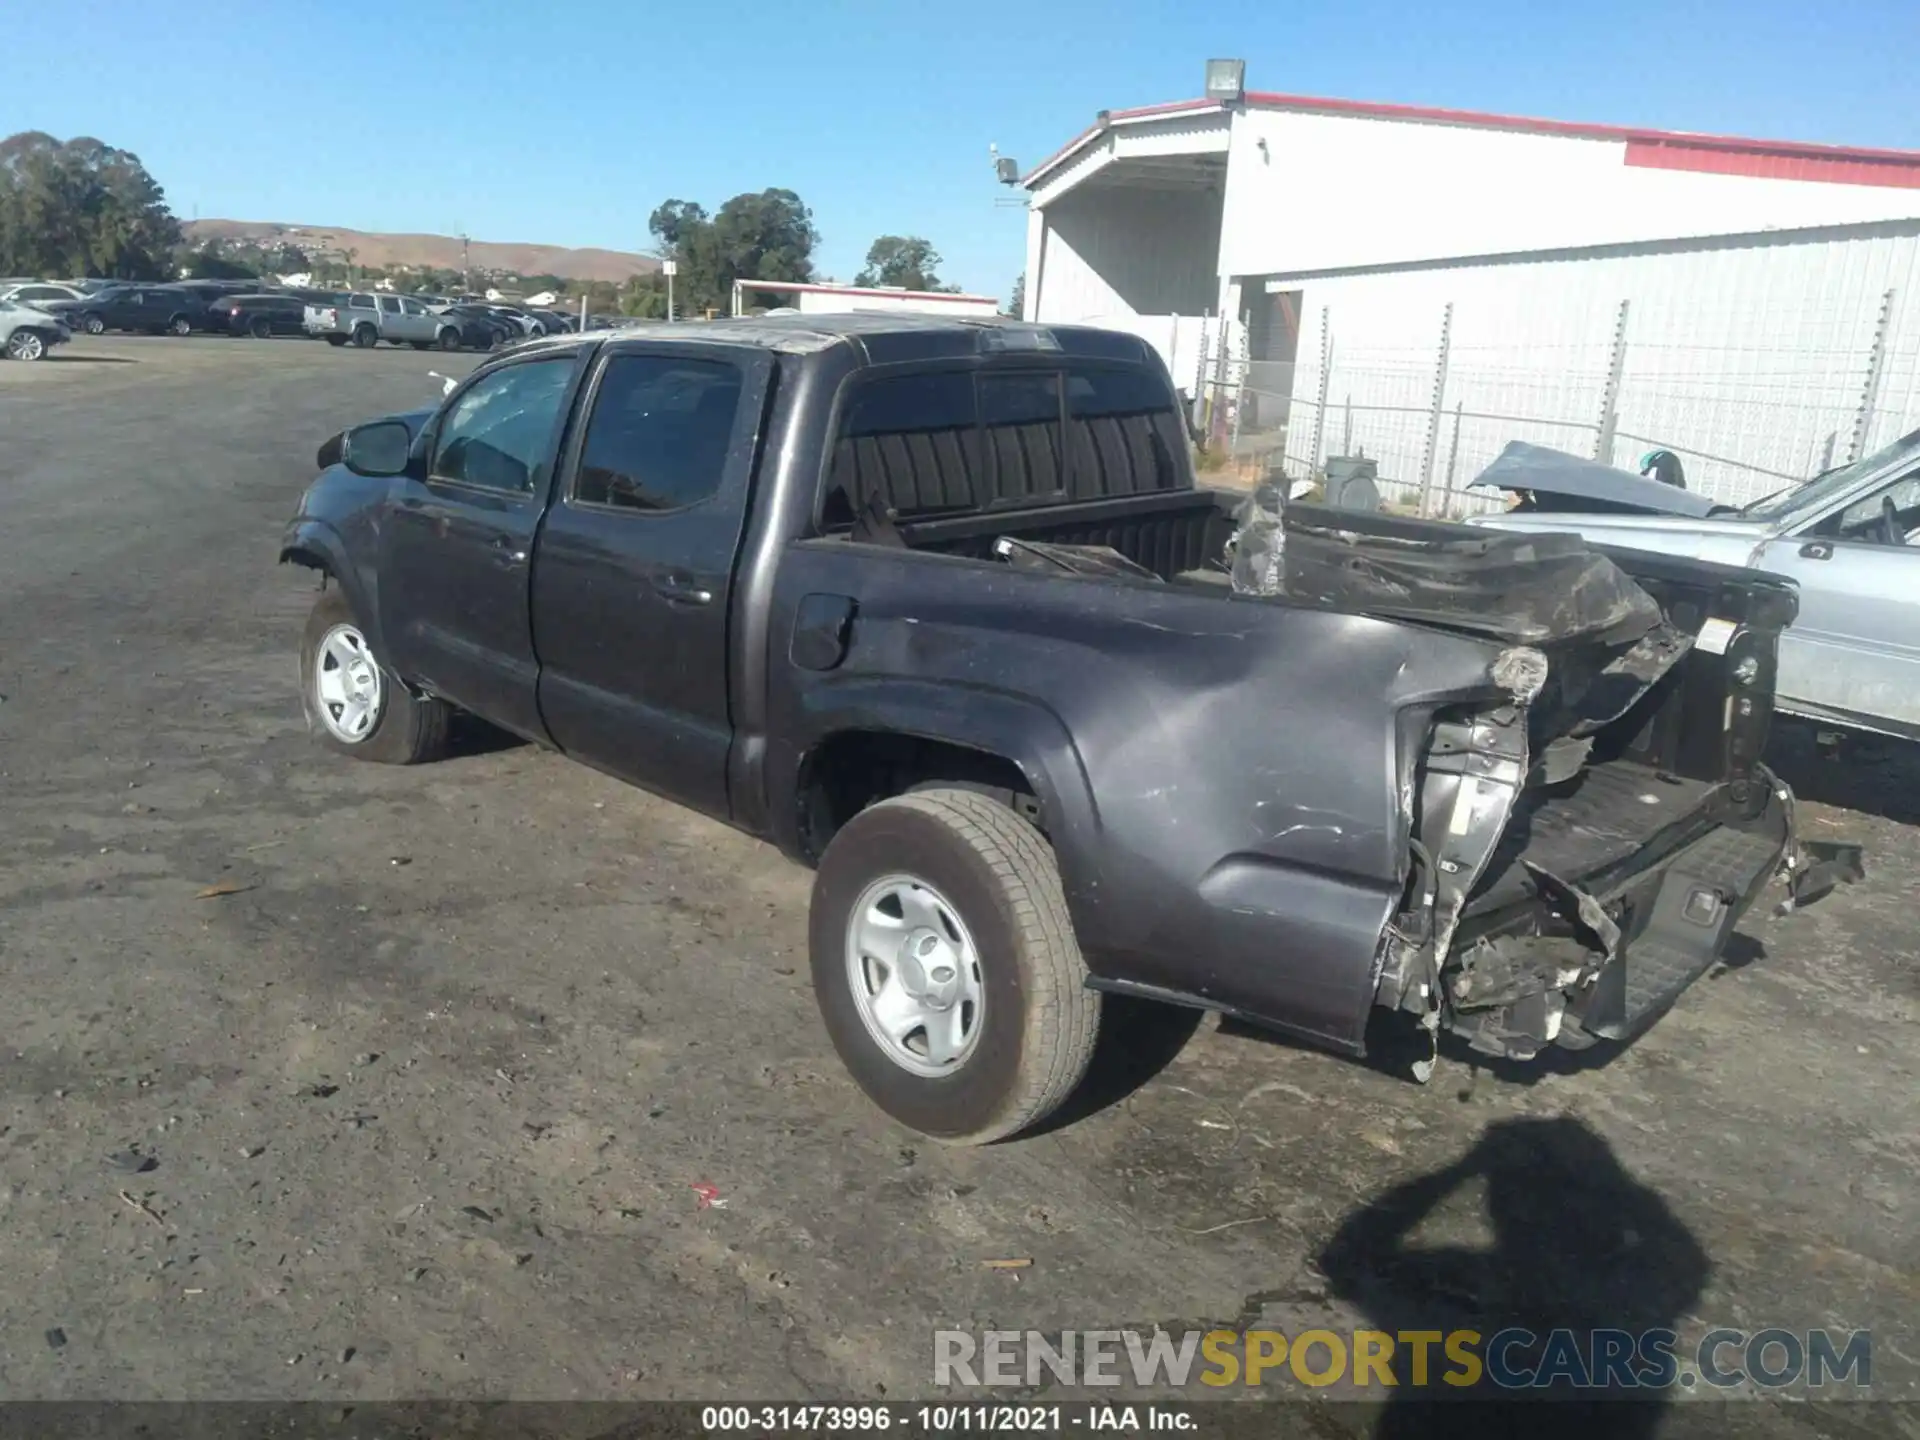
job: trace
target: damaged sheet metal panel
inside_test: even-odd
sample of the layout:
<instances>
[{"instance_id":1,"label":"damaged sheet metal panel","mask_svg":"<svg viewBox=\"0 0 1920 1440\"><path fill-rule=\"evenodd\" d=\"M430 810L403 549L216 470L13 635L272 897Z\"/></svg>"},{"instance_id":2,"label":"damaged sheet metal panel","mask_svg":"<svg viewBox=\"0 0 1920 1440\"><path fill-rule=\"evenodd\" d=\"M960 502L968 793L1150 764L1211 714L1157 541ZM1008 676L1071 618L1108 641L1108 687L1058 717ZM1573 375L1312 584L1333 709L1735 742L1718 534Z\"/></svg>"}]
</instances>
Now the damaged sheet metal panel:
<instances>
[{"instance_id":1,"label":"damaged sheet metal panel","mask_svg":"<svg viewBox=\"0 0 1920 1440\"><path fill-rule=\"evenodd\" d=\"M1533 497L1536 508L1569 512L1661 514L1701 518L1726 507L1673 485L1544 446L1514 440L1471 483L1471 487L1518 493Z\"/></svg>"},{"instance_id":2,"label":"damaged sheet metal panel","mask_svg":"<svg viewBox=\"0 0 1920 1440\"><path fill-rule=\"evenodd\" d=\"M1656 602L1611 560L1573 534L1500 532L1437 521L1339 511L1297 502L1283 512L1284 554L1280 595L1295 603L1448 627L1524 646L1591 637L1628 643L1650 632L1663 618Z\"/></svg>"}]
</instances>

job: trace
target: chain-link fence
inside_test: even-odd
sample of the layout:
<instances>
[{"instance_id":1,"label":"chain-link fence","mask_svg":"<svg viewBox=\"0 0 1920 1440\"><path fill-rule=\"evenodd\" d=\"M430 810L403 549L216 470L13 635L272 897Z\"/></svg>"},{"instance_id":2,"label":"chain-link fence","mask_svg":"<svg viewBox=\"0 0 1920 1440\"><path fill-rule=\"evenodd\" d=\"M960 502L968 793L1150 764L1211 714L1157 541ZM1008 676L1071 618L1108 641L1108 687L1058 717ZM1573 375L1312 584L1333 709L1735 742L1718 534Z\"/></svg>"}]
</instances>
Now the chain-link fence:
<instances>
[{"instance_id":1,"label":"chain-link fence","mask_svg":"<svg viewBox=\"0 0 1920 1440\"><path fill-rule=\"evenodd\" d=\"M1920 314L1902 329L1892 290L1859 296L1855 316L1812 343L1768 347L1663 330L1644 339L1634 335L1629 302L1617 302L1610 325L1592 324L1584 334L1515 338L1514 343L1456 343L1455 305L1445 304L1426 346L1385 346L1344 339L1336 315L1326 309L1306 317L1294 359L1251 356L1244 326L1208 320L1182 348L1210 445L1255 470L1278 464L1292 477L1317 477L1333 456L1361 456L1374 459L1387 503L1431 514L1463 515L1500 507L1506 498L1470 484L1509 442L1521 439L1635 470L1650 449L1671 449L1684 463L1687 488L1729 504L1744 504L1875 448L1899 434L1920 391Z\"/></svg>"}]
</instances>

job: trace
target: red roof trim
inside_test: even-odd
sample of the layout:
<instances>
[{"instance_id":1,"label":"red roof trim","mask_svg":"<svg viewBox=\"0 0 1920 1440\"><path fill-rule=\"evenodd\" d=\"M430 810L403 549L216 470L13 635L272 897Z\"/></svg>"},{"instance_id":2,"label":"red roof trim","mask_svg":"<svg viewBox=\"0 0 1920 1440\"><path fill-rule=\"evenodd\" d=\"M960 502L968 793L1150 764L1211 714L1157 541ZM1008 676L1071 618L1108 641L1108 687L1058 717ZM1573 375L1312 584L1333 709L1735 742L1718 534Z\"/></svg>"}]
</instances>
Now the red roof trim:
<instances>
[{"instance_id":1,"label":"red roof trim","mask_svg":"<svg viewBox=\"0 0 1920 1440\"><path fill-rule=\"evenodd\" d=\"M1625 162L1628 166L1810 182L1920 189L1920 164L1840 156L1795 154L1769 150L1737 150L1679 142L1627 141Z\"/></svg>"},{"instance_id":2,"label":"red roof trim","mask_svg":"<svg viewBox=\"0 0 1920 1440\"><path fill-rule=\"evenodd\" d=\"M1403 121L1436 123L1653 146L1681 146L1696 155L1708 151L1766 157L1802 157L1810 160L1861 164L1860 178L1844 178L1831 166L1813 166L1804 174L1793 173L1794 167L1758 168L1714 167L1718 172L1906 187L1920 184L1920 180L1894 178L1905 168L1920 173L1920 151L1880 149L1684 132L1605 124L1565 121L1436 107L1250 91L1244 96L1247 106ZM1216 107L1220 102L1199 99L1112 111L1108 123L1144 118L1163 113ZM1029 172L1022 183L1029 183L1106 128L1098 124L1085 130ZM1704 159L1700 164L1668 165L1661 168L1706 169ZM1629 164L1653 163L1629 158Z\"/></svg>"},{"instance_id":3,"label":"red roof trim","mask_svg":"<svg viewBox=\"0 0 1920 1440\"><path fill-rule=\"evenodd\" d=\"M928 292L886 288L876 288L800 282L759 281L743 279L738 282L745 290L760 290L786 294L797 293L811 293L921 299L962 303L966 302L1000 304L997 297L954 292Z\"/></svg>"}]
</instances>

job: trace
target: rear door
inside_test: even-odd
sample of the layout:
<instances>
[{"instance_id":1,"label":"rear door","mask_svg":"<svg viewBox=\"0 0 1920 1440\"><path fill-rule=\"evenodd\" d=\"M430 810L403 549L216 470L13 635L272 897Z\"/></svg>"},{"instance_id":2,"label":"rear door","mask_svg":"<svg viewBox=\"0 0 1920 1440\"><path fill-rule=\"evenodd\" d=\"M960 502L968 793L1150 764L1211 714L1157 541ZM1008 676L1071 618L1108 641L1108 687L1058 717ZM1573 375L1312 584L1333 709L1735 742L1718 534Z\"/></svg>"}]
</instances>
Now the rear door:
<instances>
[{"instance_id":1,"label":"rear door","mask_svg":"<svg viewBox=\"0 0 1920 1440\"><path fill-rule=\"evenodd\" d=\"M758 431L773 360L765 350L707 344L616 344L606 348L589 389L585 425L576 429L561 488L541 534L533 587L535 647L541 661L540 706L553 740L571 755L713 816L728 816L727 763L733 735L728 693L728 625L733 567L748 504Z\"/></svg>"},{"instance_id":2,"label":"rear door","mask_svg":"<svg viewBox=\"0 0 1920 1440\"><path fill-rule=\"evenodd\" d=\"M1756 568L1788 576L1800 586L1800 614L1780 641L1777 692L1783 708L1920 737L1920 471L1914 469L1790 534L1768 541L1755 561Z\"/></svg>"},{"instance_id":3,"label":"rear door","mask_svg":"<svg viewBox=\"0 0 1920 1440\"><path fill-rule=\"evenodd\" d=\"M544 738L536 694L537 667L529 619L529 556L549 490L554 457L574 386L579 357L570 353L496 367L473 378L442 407L396 496L382 538L379 599L383 642L396 671L492 721L529 738Z\"/></svg>"}]
</instances>

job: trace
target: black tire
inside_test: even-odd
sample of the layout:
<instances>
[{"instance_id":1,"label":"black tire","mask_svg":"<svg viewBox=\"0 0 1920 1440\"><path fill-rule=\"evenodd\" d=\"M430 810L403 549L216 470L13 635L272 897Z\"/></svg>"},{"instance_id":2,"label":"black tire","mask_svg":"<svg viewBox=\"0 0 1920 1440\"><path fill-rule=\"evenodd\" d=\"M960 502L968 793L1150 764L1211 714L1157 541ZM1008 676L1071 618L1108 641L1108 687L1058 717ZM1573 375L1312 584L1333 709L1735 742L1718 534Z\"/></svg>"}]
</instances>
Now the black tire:
<instances>
[{"instance_id":1,"label":"black tire","mask_svg":"<svg viewBox=\"0 0 1920 1440\"><path fill-rule=\"evenodd\" d=\"M432 348L431 343L424 341L413 341L408 342L416 351L426 351Z\"/></svg>"},{"instance_id":2,"label":"black tire","mask_svg":"<svg viewBox=\"0 0 1920 1440\"><path fill-rule=\"evenodd\" d=\"M167 331L176 337L186 337L191 334L192 326L190 319L184 315L176 315L168 321Z\"/></svg>"},{"instance_id":3,"label":"black tire","mask_svg":"<svg viewBox=\"0 0 1920 1440\"><path fill-rule=\"evenodd\" d=\"M372 348L377 345L379 337L375 328L370 325L362 324L355 327L351 335L352 343L359 348Z\"/></svg>"},{"instance_id":4,"label":"black tire","mask_svg":"<svg viewBox=\"0 0 1920 1440\"><path fill-rule=\"evenodd\" d=\"M869 807L839 830L823 855L813 889L809 934L813 983L828 1033L853 1078L879 1107L907 1126L949 1143L978 1145L1006 1138L1039 1122L1068 1098L1083 1077L1093 1054L1101 1012L1100 992L1088 989L1051 846L1035 826L981 793L957 787L910 792ZM971 1053L948 1074L919 1075L893 1060L870 1033L857 1002L848 962L847 936L855 905L870 884L893 875L911 877L942 895L974 941L983 995L980 1029Z\"/></svg>"},{"instance_id":5,"label":"black tire","mask_svg":"<svg viewBox=\"0 0 1920 1440\"><path fill-rule=\"evenodd\" d=\"M347 336L336 334L326 334L325 338L328 344L335 347L343 347L347 342Z\"/></svg>"},{"instance_id":6,"label":"black tire","mask_svg":"<svg viewBox=\"0 0 1920 1440\"><path fill-rule=\"evenodd\" d=\"M264 340L271 338L272 332L271 320L262 314L251 318L248 324L247 332L252 338Z\"/></svg>"},{"instance_id":7,"label":"black tire","mask_svg":"<svg viewBox=\"0 0 1920 1440\"><path fill-rule=\"evenodd\" d=\"M322 641L339 626L350 626L358 630L360 625L343 591L331 585L316 600L305 627L300 648L300 678L302 702L311 732L325 748L358 759L387 764L416 764L438 759L445 752L451 709L444 701L415 694L375 655L371 657L379 669L382 698L380 710L364 737L352 742L340 739L323 719L317 681Z\"/></svg>"},{"instance_id":8,"label":"black tire","mask_svg":"<svg viewBox=\"0 0 1920 1440\"><path fill-rule=\"evenodd\" d=\"M87 334L95 336L103 334L107 328L101 315L93 313L84 314L81 320L81 327Z\"/></svg>"},{"instance_id":9,"label":"black tire","mask_svg":"<svg viewBox=\"0 0 1920 1440\"><path fill-rule=\"evenodd\" d=\"M457 328L447 327L440 330L436 338L439 349L448 352L457 351L462 348L462 334Z\"/></svg>"}]
</instances>

